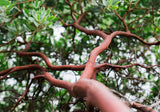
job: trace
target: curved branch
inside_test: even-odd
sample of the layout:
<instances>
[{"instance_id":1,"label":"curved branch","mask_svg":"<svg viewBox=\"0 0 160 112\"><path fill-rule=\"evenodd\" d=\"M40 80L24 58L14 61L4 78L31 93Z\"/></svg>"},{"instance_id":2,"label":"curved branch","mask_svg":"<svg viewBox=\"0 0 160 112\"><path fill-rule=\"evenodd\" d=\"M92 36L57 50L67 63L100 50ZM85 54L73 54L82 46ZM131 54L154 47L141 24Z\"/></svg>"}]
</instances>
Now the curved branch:
<instances>
[{"instance_id":1,"label":"curved branch","mask_svg":"<svg viewBox=\"0 0 160 112\"><path fill-rule=\"evenodd\" d=\"M88 12L83 13L79 18L78 21L76 21L73 25L74 27L83 32L89 35L96 35L102 37L104 39L109 37L107 36L111 36L112 34L112 38L116 36L116 35L120 35L130 37L130 36L135 38L142 42L143 44L150 45L159 45L160 43L160 41L156 42L145 42L143 39L136 35L129 32L130 31L126 32L120 31L116 31L112 33L109 35L105 34L103 31L97 30L89 30L79 25L79 23L81 20ZM123 20L123 19L119 16L122 20Z\"/></svg>"},{"instance_id":2,"label":"curved branch","mask_svg":"<svg viewBox=\"0 0 160 112\"><path fill-rule=\"evenodd\" d=\"M39 65L35 64L29 64L31 65L19 66L13 67L0 72L0 76L3 76L1 77L0 78L0 79L4 79L6 77L11 73L17 71L19 71L29 69L33 70L37 69L43 71L45 71L45 68Z\"/></svg>"},{"instance_id":3,"label":"curved branch","mask_svg":"<svg viewBox=\"0 0 160 112\"><path fill-rule=\"evenodd\" d=\"M95 71L95 61L98 55L106 49L107 49L111 42L112 38L112 36L109 36L109 37L105 39L103 43L99 46L97 47L93 50L92 51L90 54L90 57L86 65L85 69L80 78L91 78L93 75Z\"/></svg>"},{"instance_id":4,"label":"curved branch","mask_svg":"<svg viewBox=\"0 0 160 112\"><path fill-rule=\"evenodd\" d=\"M107 49L111 42L112 38L113 38L117 35L120 35L128 37L133 37L137 39L143 43L143 44L150 45L159 45L160 43L160 41L156 42L145 42L143 39L136 35L129 32L128 28L123 18L119 16L117 12L115 10L116 15L121 19L125 27L127 32L120 31L116 31L112 33L109 35L105 34L103 31L97 30L89 30L79 25L79 24L82 19L88 12L86 12L82 14L81 15L75 23L73 23L73 26L82 32L83 32L89 35L96 35L101 37L105 40L104 41L101 45L96 48L90 53L90 57L87 63L84 71L81 76L81 78L91 78L95 70L94 66L95 64L96 57L102 52ZM65 0L67 4L67 1L68 3L69 5L69 2L66 0Z\"/></svg>"},{"instance_id":5,"label":"curved branch","mask_svg":"<svg viewBox=\"0 0 160 112\"><path fill-rule=\"evenodd\" d=\"M129 32L117 31L114 32L109 35L108 35L103 32L99 30L89 30L83 27L78 24L81 21L82 17L86 14L82 14L79 18L79 20L73 24L74 27L83 32L84 32L89 35L97 35L103 38L104 40L104 41L101 45L96 48L90 53L90 57L87 63L84 71L81 76L81 78L91 78L95 70L94 66L95 64L96 57L102 52L107 49L110 44L112 39L117 35L123 36L136 38L137 39L144 44L149 45L159 45L160 43L160 41L156 42L145 42L143 39L136 35ZM121 17L120 18L123 20Z\"/></svg>"},{"instance_id":6,"label":"curved branch","mask_svg":"<svg viewBox=\"0 0 160 112\"><path fill-rule=\"evenodd\" d=\"M43 58L49 68L53 70L61 70L59 71L64 70L73 70L80 71L84 69L85 67L85 65L77 65L79 66L73 65L62 65L58 66L52 65L47 57L47 56L40 52L15 52L20 56L38 56Z\"/></svg>"},{"instance_id":7,"label":"curved branch","mask_svg":"<svg viewBox=\"0 0 160 112\"><path fill-rule=\"evenodd\" d=\"M160 41L156 42L147 42L143 40L143 39L136 35L129 32L117 31L116 31L111 34L109 35L114 35L114 36L118 35L122 36L126 36L127 38L132 37L136 39L137 39L144 44L149 45L159 45L160 43Z\"/></svg>"},{"instance_id":8,"label":"curved branch","mask_svg":"<svg viewBox=\"0 0 160 112\"><path fill-rule=\"evenodd\" d=\"M100 69L103 68L104 70L104 67L109 68L107 67L118 68L127 68L135 66L139 66L147 69L150 69L156 66L160 66L160 65L157 65L147 66L137 63L132 64L128 65L121 66L119 65L113 65L108 63L104 63L102 64L96 65L96 69Z\"/></svg>"},{"instance_id":9,"label":"curved branch","mask_svg":"<svg viewBox=\"0 0 160 112\"><path fill-rule=\"evenodd\" d=\"M71 16L75 23L76 19L73 14L72 4L68 1L66 0L64 0L66 4L70 7Z\"/></svg>"},{"instance_id":10,"label":"curved branch","mask_svg":"<svg viewBox=\"0 0 160 112\"><path fill-rule=\"evenodd\" d=\"M97 30L89 30L81 26L77 23L77 22L73 24L74 27L83 32L84 32L89 35L96 35L102 37L103 39L107 38L107 33L106 35L103 31Z\"/></svg>"},{"instance_id":11,"label":"curved branch","mask_svg":"<svg viewBox=\"0 0 160 112\"><path fill-rule=\"evenodd\" d=\"M53 78L49 72L43 72L42 75L44 75L44 78L53 85L57 87L60 87L65 89L69 91L70 93L71 91L71 83L66 81L55 79L54 76Z\"/></svg>"},{"instance_id":12,"label":"curved branch","mask_svg":"<svg viewBox=\"0 0 160 112\"><path fill-rule=\"evenodd\" d=\"M108 36L105 34L98 31L99 32L94 32L94 30L87 30L87 29L82 27L77 24L73 24L78 26L75 28L77 28L86 33L89 34L93 32L97 35L102 34L100 35L104 36L102 35L107 36L105 39L103 43L99 46L94 49L90 54L90 57L86 65L86 67L84 71L81 76L81 78L91 78L94 72L94 66L96 58L100 53L107 49L110 44L112 39L117 35L122 35L128 37L130 36L135 38L139 40L143 43L149 45L156 45L160 44L160 41L156 42L146 42L142 39L136 35L133 34L129 32L118 31L114 32L109 35Z\"/></svg>"},{"instance_id":13,"label":"curved branch","mask_svg":"<svg viewBox=\"0 0 160 112\"><path fill-rule=\"evenodd\" d=\"M25 48L19 52L25 52L29 49L31 45L30 46L31 42L32 41L28 42L27 41Z\"/></svg>"},{"instance_id":14,"label":"curved branch","mask_svg":"<svg viewBox=\"0 0 160 112\"><path fill-rule=\"evenodd\" d=\"M129 32L129 29L126 23L125 22L125 18L123 18L118 14L116 10L114 10L114 11L117 16L122 22L125 28L126 32Z\"/></svg>"}]
</instances>

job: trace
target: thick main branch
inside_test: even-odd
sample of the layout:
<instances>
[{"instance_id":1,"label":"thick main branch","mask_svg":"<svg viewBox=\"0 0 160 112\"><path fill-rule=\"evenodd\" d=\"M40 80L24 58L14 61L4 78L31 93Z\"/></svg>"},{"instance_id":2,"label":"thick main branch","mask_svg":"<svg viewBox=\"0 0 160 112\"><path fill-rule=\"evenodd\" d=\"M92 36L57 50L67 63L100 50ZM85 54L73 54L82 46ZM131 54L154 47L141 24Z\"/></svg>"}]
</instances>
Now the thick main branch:
<instances>
[{"instance_id":1,"label":"thick main branch","mask_svg":"<svg viewBox=\"0 0 160 112\"><path fill-rule=\"evenodd\" d=\"M102 112L130 112L128 107L119 100L121 99L119 99L112 93L110 91L106 86L99 82L94 80L88 79L80 79L80 80L72 85L72 90L71 88L72 94L75 98L76 97L82 98L85 97L87 98L87 102L91 104L100 108Z\"/></svg>"}]
</instances>

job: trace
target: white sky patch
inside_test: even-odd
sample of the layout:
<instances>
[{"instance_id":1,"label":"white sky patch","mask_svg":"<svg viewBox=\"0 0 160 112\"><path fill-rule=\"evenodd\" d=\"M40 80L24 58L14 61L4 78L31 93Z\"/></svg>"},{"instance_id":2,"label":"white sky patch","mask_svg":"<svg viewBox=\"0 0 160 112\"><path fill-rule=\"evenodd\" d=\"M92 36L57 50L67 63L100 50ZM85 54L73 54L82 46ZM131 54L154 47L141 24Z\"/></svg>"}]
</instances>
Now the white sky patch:
<instances>
[{"instance_id":1,"label":"white sky patch","mask_svg":"<svg viewBox=\"0 0 160 112\"><path fill-rule=\"evenodd\" d=\"M7 85L11 85L12 86L18 82L14 79L12 78L8 79L7 80L5 83L7 83Z\"/></svg>"},{"instance_id":2,"label":"white sky patch","mask_svg":"<svg viewBox=\"0 0 160 112\"><path fill-rule=\"evenodd\" d=\"M34 74L30 74L30 78L33 78L34 76Z\"/></svg>"},{"instance_id":3,"label":"white sky patch","mask_svg":"<svg viewBox=\"0 0 160 112\"><path fill-rule=\"evenodd\" d=\"M8 61L8 66L9 68L13 67L13 62L15 62L17 60L14 58L10 59Z\"/></svg>"},{"instance_id":4,"label":"white sky patch","mask_svg":"<svg viewBox=\"0 0 160 112\"><path fill-rule=\"evenodd\" d=\"M126 93L125 97L129 99L131 101L135 101L136 99L137 98L129 93Z\"/></svg>"},{"instance_id":5,"label":"white sky patch","mask_svg":"<svg viewBox=\"0 0 160 112\"><path fill-rule=\"evenodd\" d=\"M44 51L45 50L44 47L41 47L40 50Z\"/></svg>"},{"instance_id":6,"label":"white sky patch","mask_svg":"<svg viewBox=\"0 0 160 112\"><path fill-rule=\"evenodd\" d=\"M102 58L98 55L95 62L97 65L100 61L101 59Z\"/></svg>"},{"instance_id":7,"label":"white sky patch","mask_svg":"<svg viewBox=\"0 0 160 112\"><path fill-rule=\"evenodd\" d=\"M25 103L21 103L14 109L17 111L19 111L19 108L21 108L25 105L27 104Z\"/></svg>"},{"instance_id":8,"label":"white sky patch","mask_svg":"<svg viewBox=\"0 0 160 112\"><path fill-rule=\"evenodd\" d=\"M115 74L112 70L109 74L109 77L111 77L115 78Z\"/></svg>"},{"instance_id":9,"label":"white sky patch","mask_svg":"<svg viewBox=\"0 0 160 112\"><path fill-rule=\"evenodd\" d=\"M155 42L157 40L151 36L150 38L149 36L149 42Z\"/></svg>"},{"instance_id":10,"label":"white sky patch","mask_svg":"<svg viewBox=\"0 0 160 112\"><path fill-rule=\"evenodd\" d=\"M18 51L24 49L25 49L26 46L24 45L22 45L18 47Z\"/></svg>"},{"instance_id":11,"label":"white sky patch","mask_svg":"<svg viewBox=\"0 0 160 112\"><path fill-rule=\"evenodd\" d=\"M3 100L5 96L6 92L5 94L5 91L4 91L0 93L0 101L2 105L4 102L4 100Z\"/></svg>"},{"instance_id":12,"label":"white sky patch","mask_svg":"<svg viewBox=\"0 0 160 112\"><path fill-rule=\"evenodd\" d=\"M87 49L84 49L81 56L81 60L84 60L84 62L87 62L89 55L86 50Z\"/></svg>"},{"instance_id":13,"label":"white sky patch","mask_svg":"<svg viewBox=\"0 0 160 112\"><path fill-rule=\"evenodd\" d=\"M65 30L65 28L59 25L56 25L53 27L55 39L57 42L61 37L62 36L61 33L63 33Z\"/></svg>"},{"instance_id":14,"label":"white sky patch","mask_svg":"<svg viewBox=\"0 0 160 112\"><path fill-rule=\"evenodd\" d=\"M137 63L143 64L144 63L144 59L141 57L137 59Z\"/></svg>"},{"instance_id":15,"label":"white sky patch","mask_svg":"<svg viewBox=\"0 0 160 112\"><path fill-rule=\"evenodd\" d=\"M148 82L144 85L142 85L143 90L145 90L145 93L146 95L150 93L151 91L152 90L148 88L151 88L150 82L149 84Z\"/></svg>"},{"instance_id":16,"label":"white sky patch","mask_svg":"<svg viewBox=\"0 0 160 112\"><path fill-rule=\"evenodd\" d=\"M76 35L75 40L81 41L82 39L79 35L81 34L79 33L77 34Z\"/></svg>"},{"instance_id":17,"label":"white sky patch","mask_svg":"<svg viewBox=\"0 0 160 112\"><path fill-rule=\"evenodd\" d=\"M147 55L151 55L151 59L149 60L152 62L152 66L153 65L157 63L156 60L155 54L154 54L150 51L148 51L145 53L145 57Z\"/></svg>"},{"instance_id":18,"label":"white sky patch","mask_svg":"<svg viewBox=\"0 0 160 112\"><path fill-rule=\"evenodd\" d=\"M22 83L23 87L24 86L26 85L26 81L23 80Z\"/></svg>"},{"instance_id":19,"label":"white sky patch","mask_svg":"<svg viewBox=\"0 0 160 112\"><path fill-rule=\"evenodd\" d=\"M16 39L17 41L24 42L21 36L18 36Z\"/></svg>"},{"instance_id":20,"label":"white sky patch","mask_svg":"<svg viewBox=\"0 0 160 112\"><path fill-rule=\"evenodd\" d=\"M72 53L70 56L72 59L73 57L75 61L79 62L79 60L80 56L77 54Z\"/></svg>"},{"instance_id":21,"label":"white sky patch","mask_svg":"<svg viewBox=\"0 0 160 112\"><path fill-rule=\"evenodd\" d=\"M70 71L63 71L60 73L60 77L64 78L62 79L73 83L74 82L78 80L80 78L74 75L76 74L72 73L74 72L72 71L68 70Z\"/></svg>"},{"instance_id":22,"label":"white sky patch","mask_svg":"<svg viewBox=\"0 0 160 112\"><path fill-rule=\"evenodd\" d=\"M26 41L27 39L28 41L30 36L31 38L32 34L31 32L26 32Z\"/></svg>"}]
</instances>

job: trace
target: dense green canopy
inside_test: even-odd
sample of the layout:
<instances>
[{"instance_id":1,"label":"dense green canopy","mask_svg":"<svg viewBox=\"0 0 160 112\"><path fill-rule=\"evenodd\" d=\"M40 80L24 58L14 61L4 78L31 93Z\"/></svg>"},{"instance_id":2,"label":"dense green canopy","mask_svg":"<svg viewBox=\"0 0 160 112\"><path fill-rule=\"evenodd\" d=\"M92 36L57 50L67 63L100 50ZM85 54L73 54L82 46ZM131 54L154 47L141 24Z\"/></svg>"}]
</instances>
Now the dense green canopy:
<instances>
[{"instance_id":1,"label":"dense green canopy","mask_svg":"<svg viewBox=\"0 0 160 112\"><path fill-rule=\"evenodd\" d=\"M107 63L112 65L100 69L96 74L96 80L101 82L109 88L118 96L123 100L129 102L137 102L158 111L160 103L160 47L159 43L160 39L160 2L157 0L67 0L8 0L0 0L0 80L0 112L8 112L13 108L18 100L29 87L29 89L25 95L20 101L15 109L17 111L24 111L33 112L38 111L42 112L53 111L62 111L66 112L76 110L86 110L86 104L85 99L77 99L70 96L66 89L59 88L52 85L42 78L38 78L34 80L31 79L41 73L38 69L12 70L4 75L3 71L13 67L33 64L37 64L47 68L54 78L74 82L78 80L83 71L79 70L51 70L42 56L22 56L16 52L24 50L29 42L30 46L26 52L40 52L46 55L52 65L81 65L86 64L93 49L97 47L104 41L103 38L98 35L88 34L81 30L70 24L74 23L84 12L88 12L83 17L79 25L90 30L98 30L103 32L108 35L116 31L130 32L137 36L116 35L107 49L98 55L96 59L96 65L100 64ZM67 2L73 5L71 7ZM154 44L148 44L152 42Z\"/></svg>"}]
</instances>

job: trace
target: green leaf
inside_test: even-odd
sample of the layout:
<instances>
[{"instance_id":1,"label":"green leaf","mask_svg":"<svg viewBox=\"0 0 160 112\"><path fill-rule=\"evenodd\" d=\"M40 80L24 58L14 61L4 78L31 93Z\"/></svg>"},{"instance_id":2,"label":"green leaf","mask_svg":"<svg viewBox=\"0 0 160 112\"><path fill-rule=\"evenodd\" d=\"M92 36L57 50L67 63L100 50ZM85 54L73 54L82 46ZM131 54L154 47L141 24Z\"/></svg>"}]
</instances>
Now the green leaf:
<instances>
[{"instance_id":1,"label":"green leaf","mask_svg":"<svg viewBox=\"0 0 160 112\"><path fill-rule=\"evenodd\" d=\"M29 17L29 10L25 9L23 9L23 12L26 17Z\"/></svg>"},{"instance_id":2,"label":"green leaf","mask_svg":"<svg viewBox=\"0 0 160 112\"><path fill-rule=\"evenodd\" d=\"M9 10L13 10L11 9L14 8L14 4L10 4L7 9L7 10L11 11Z\"/></svg>"},{"instance_id":3,"label":"green leaf","mask_svg":"<svg viewBox=\"0 0 160 112\"><path fill-rule=\"evenodd\" d=\"M48 8L46 16L48 16L49 15L51 10L49 9Z\"/></svg>"},{"instance_id":4,"label":"green leaf","mask_svg":"<svg viewBox=\"0 0 160 112\"><path fill-rule=\"evenodd\" d=\"M35 27L34 27L28 23L26 23L26 26L31 30L35 30Z\"/></svg>"},{"instance_id":5,"label":"green leaf","mask_svg":"<svg viewBox=\"0 0 160 112\"><path fill-rule=\"evenodd\" d=\"M116 6L112 6L109 8L113 9L117 9L119 7L115 5Z\"/></svg>"},{"instance_id":6,"label":"green leaf","mask_svg":"<svg viewBox=\"0 0 160 112\"><path fill-rule=\"evenodd\" d=\"M2 6L6 6L10 4L11 3L7 0L0 0L0 5Z\"/></svg>"},{"instance_id":7,"label":"green leaf","mask_svg":"<svg viewBox=\"0 0 160 112\"><path fill-rule=\"evenodd\" d=\"M36 8L38 8L38 0L36 0L35 5Z\"/></svg>"},{"instance_id":8,"label":"green leaf","mask_svg":"<svg viewBox=\"0 0 160 112\"><path fill-rule=\"evenodd\" d=\"M37 14L37 20L40 21L40 16L41 15Z\"/></svg>"},{"instance_id":9,"label":"green leaf","mask_svg":"<svg viewBox=\"0 0 160 112\"><path fill-rule=\"evenodd\" d=\"M77 35L80 31L76 29L76 33Z\"/></svg>"},{"instance_id":10,"label":"green leaf","mask_svg":"<svg viewBox=\"0 0 160 112\"><path fill-rule=\"evenodd\" d=\"M46 20L46 15L44 18L43 16L42 22L43 24Z\"/></svg>"},{"instance_id":11,"label":"green leaf","mask_svg":"<svg viewBox=\"0 0 160 112\"><path fill-rule=\"evenodd\" d=\"M35 21L33 17L29 17L28 19L32 22L34 22Z\"/></svg>"},{"instance_id":12,"label":"green leaf","mask_svg":"<svg viewBox=\"0 0 160 112\"><path fill-rule=\"evenodd\" d=\"M37 0L32 4L33 8L37 9L41 7L40 6L43 4L43 0L41 1Z\"/></svg>"},{"instance_id":13,"label":"green leaf","mask_svg":"<svg viewBox=\"0 0 160 112\"><path fill-rule=\"evenodd\" d=\"M57 17L56 16L52 22L56 22L59 18Z\"/></svg>"},{"instance_id":14,"label":"green leaf","mask_svg":"<svg viewBox=\"0 0 160 112\"><path fill-rule=\"evenodd\" d=\"M55 17L56 16L51 16L47 18L47 21L52 21Z\"/></svg>"}]
</instances>

